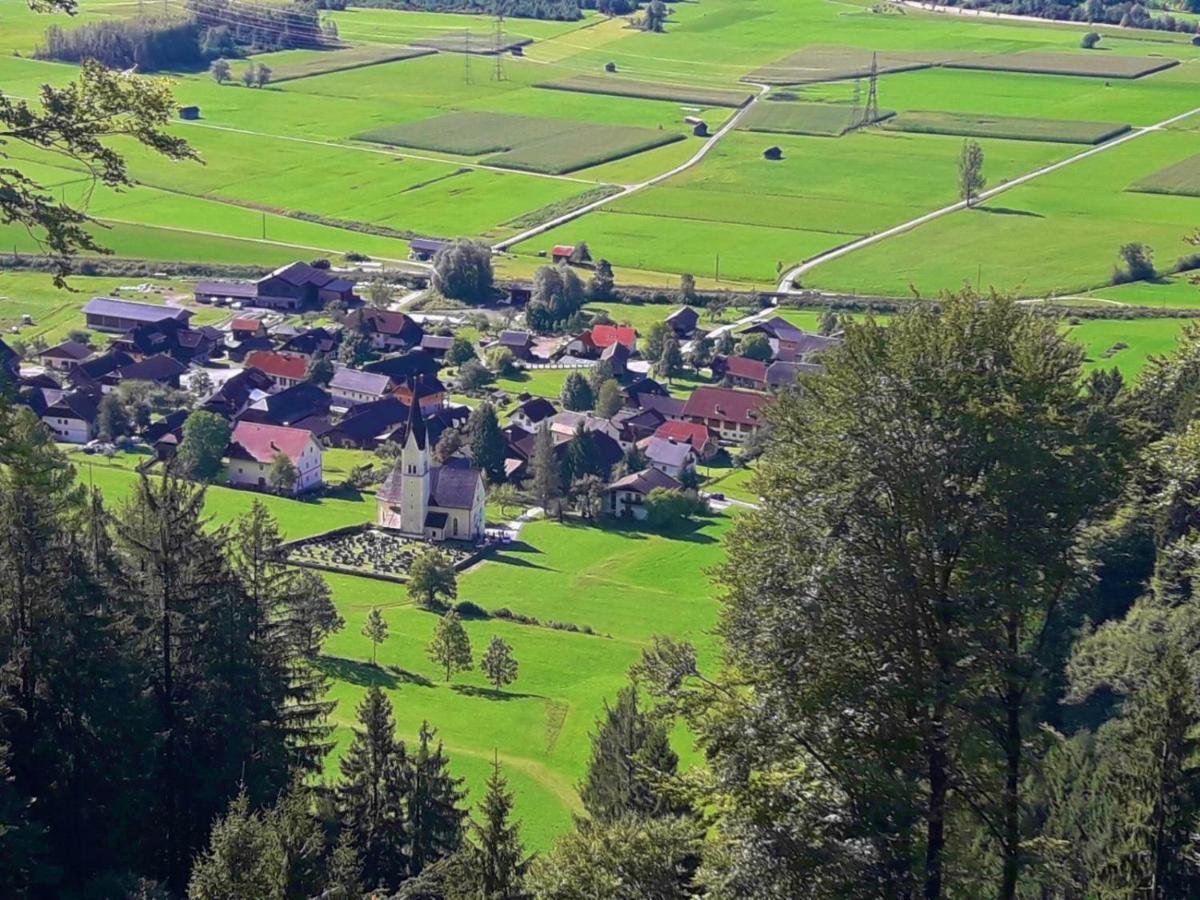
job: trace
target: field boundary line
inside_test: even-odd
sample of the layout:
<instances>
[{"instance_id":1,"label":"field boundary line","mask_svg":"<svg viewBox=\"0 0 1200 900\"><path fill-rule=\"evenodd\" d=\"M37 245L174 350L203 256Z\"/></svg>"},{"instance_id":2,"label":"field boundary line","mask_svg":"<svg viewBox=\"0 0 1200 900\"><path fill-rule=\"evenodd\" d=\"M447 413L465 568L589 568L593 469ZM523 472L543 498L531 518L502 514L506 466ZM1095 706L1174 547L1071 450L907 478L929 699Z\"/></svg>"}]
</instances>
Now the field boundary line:
<instances>
[{"instance_id":1,"label":"field boundary line","mask_svg":"<svg viewBox=\"0 0 1200 900\"><path fill-rule=\"evenodd\" d=\"M967 208L966 200L960 200L955 203L935 210L877 233L823 252L793 267L782 275L776 290L781 294L795 293L794 283L796 279L823 264L916 228L929 222ZM1149 126L1139 127L1067 158L1019 176L980 193L973 201L976 206L1010 190L1126 143L1162 129L1200 112L1200 106Z\"/></svg>"},{"instance_id":2,"label":"field boundary line","mask_svg":"<svg viewBox=\"0 0 1200 900\"><path fill-rule=\"evenodd\" d=\"M540 235L618 200L632 195L687 171L702 161L719 143L729 133L735 129L742 120L762 99L772 89L769 85L753 84L760 91L748 103L734 113L724 125L703 143L694 155L683 163L665 172L644 181L624 186L620 192L556 217L493 245L493 252L502 252L524 241Z\"/></svg>"}]
</instances>

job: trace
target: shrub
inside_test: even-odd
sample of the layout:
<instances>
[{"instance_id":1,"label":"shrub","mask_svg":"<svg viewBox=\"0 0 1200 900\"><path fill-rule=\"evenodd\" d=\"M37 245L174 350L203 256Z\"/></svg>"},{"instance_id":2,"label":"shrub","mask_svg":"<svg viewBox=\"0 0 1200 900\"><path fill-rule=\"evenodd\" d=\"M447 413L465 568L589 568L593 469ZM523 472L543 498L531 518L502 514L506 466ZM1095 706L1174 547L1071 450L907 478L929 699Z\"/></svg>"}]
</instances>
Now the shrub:
<instances>
[{"instance_id":1,"label":"shrub","mask_svg":"<svg viewBox=\"0 0 1200 900\"><path fill-rule=\"evenodd\" d=\"M491 617L488 611L479 605L471 601L461 601L454 605L453 609L462 619L487 619Z\"/></svg>"},{"instance_id":2,"label":"shrub","mask_svg":"<svg viewBox=\"0 0 1200 900\"><path fill-rule=\"evenodd\" d=\"M1101 35L1095 32L1088 32L1082 37L1080 46L1084 49L1092 49L1096 47L1101 40Z\"/></svg>"}]
</instances>

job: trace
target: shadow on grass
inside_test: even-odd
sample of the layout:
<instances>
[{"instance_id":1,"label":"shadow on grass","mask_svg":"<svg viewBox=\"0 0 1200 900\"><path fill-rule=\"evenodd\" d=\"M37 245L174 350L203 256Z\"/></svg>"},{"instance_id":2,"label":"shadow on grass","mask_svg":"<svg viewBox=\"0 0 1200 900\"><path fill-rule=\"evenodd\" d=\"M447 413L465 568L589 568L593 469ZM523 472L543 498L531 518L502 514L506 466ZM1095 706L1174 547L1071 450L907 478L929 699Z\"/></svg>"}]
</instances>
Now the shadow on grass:
<instances>
[{"instance_id":1,"label":"shadow on grass","mask_svg":"<svg viewBox=\"0 0 1200 900\"><path fill-rule=\"evenodd\" d=\"M552 571L550 567L539 564L516 554L542 554L541 550L523 541L515 541L495 549L486 557L488 561L519 567Z\"/></svg>"},{"instance_id":2,"label":"shadow on grass","mask_svg":"<svg viewBox=\"0 0 1200 900\"><path fill-rule=\"evenodd\" d=\"M498 691L494 689L469 685L455 684L450 687L455 692L465 696L503 702L522 699L545 699L542 695L507 691Z\"/></svg>"},{"instance_id":3,"label":"shadow on grass","mask_svg":"<svg viewBox=\"0 0 1200 900\"><path fill-rule=\"evenodd\" d=\"M327 677L363 687L374 687L393 689L403 684L414 684L424 687L433 687L434 683L424 676L404 670L395 666L378 666L365 662L338 657L321 655L316 659L315 666Z\"/></svg>"},{"instance_id":4,"label":"shadow on grass","mask_svg":"<svg viewBox=\"0 0 1200 900\"><path fill-rule=\"evenodd\" d=\"M1042 214L1027 210L1022 210L1005 207L997 207L981 206L976 208L986 213L998 215L1044 218L1046 217Z\"/></svg>"},{"instance_id":5,"label":"shadow on grass","mask_svg":"<svg viewBox=\"0 0 1200 900\"><path fill-rule=\"evenodd\" d=\"M711 523L709 517L700 517L676 524L667 528L655 528L647 523L634 520L605 517L594 521L578 519L569 519L564 522L564 526L582 529L591 529L616 535L629 540L647 540L656 536L664 539L685 541L704 544L717 543L718 539L701 531Z\"/></svg>"}]
</instances>

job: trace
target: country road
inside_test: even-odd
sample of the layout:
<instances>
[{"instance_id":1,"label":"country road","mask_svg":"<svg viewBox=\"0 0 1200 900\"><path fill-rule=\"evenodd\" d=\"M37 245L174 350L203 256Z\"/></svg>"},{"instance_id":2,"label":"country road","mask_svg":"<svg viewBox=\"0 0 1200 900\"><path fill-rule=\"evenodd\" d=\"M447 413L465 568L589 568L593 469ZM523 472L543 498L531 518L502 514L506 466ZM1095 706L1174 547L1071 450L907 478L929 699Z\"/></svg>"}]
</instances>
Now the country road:
<instances>
[{"instance_id":1,"label":"country road","mask_svg":"<svg viewBox=\"0 0 1200 900\"><path fill-rule=\"evenodd\" d=\"M586 214L618 200L660 183L686 171L701 162L730 131L734 130L747 113L772 89L769 85L753 84L760 92L733 115L720 129L707 139L695 154L681 165L645 181L624 186L620 192L566 213L493 245L493 252L501 252L517 244L581 217Z\"/></svg>"},{"instance_id":2,"label":"country road","mask_svg":"<svg viewBox=\"0 0 1200 900\"><path fill-rule=\"evenodd\" d=\"M961 200L885 230L850 242L810 258L784 273L777 287L778 293L795 293L794 283L797 278L825 263L906 232L942 217L966 208L966 201ZM1161 130L1200 112L1200 106L1152 125L1136 128L1113 139L1070 157L1017 177L980 193L974 202L981 203L1012 189L1153 132Z\"/></svg>"}]
</instances>

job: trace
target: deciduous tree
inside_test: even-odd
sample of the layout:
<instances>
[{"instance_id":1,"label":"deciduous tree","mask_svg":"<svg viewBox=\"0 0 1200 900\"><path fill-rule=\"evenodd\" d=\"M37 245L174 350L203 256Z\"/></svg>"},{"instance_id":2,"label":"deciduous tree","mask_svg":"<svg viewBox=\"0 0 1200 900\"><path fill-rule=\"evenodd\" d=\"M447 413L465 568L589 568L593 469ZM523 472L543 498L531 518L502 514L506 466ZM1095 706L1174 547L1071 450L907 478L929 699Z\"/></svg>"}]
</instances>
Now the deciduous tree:
<instances>
[{"instance_id":1,"label":"deciduous tree","mask_svg":"<svg viewBox=\"0 0 1200 900\"><path fill-rule=\"evenodd\" d=\"M480 661L480 667L489 682L498 691L515 681L518 673L518 664L510 645L498 636L493 636L485 652Z\"/></svg>"},{"instance_id":2,"label":"deciduous tree","mask_svg":"<svg viewBox=\"0 0 1200 900\"><path fill-rule=\"evenodd\" d=\"M449 681L456 672L470 670L473 666L470 640L457 613L452 611L439 618L432 638L427 648L427 653L430 660L443 668L445 673L445 680Z\"/></svg>"}]
</instances>

